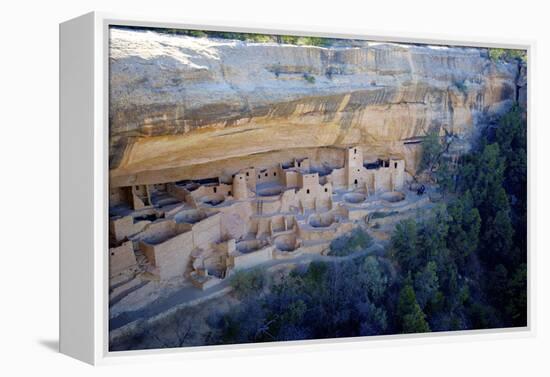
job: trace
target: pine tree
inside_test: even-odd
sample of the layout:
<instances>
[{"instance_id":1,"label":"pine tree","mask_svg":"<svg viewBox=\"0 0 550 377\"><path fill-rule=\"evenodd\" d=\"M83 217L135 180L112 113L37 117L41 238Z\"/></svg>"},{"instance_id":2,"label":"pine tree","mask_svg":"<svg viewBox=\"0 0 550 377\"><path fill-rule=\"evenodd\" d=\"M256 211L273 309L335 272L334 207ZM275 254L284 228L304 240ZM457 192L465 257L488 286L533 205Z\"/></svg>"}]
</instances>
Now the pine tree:
<instances>
[{"instance_id":1,"label":"pine tree","mask_svg":"<svg viewBox=\"0 0 550 377\"><path fill-rule=\"evenodd\" d=\"M447 243L450 250L452 258L456 261L459 266L464 266L467 258L471 254L477 249L479 242L479 238L481 223L481 218L478 209L474 207L472 195L468 189L460 198L455 200L448 206L449 224Z\"/></svg>"},{"instance_id":2,"label":"pine tree","mask_svg":"<svg viewBox=\"0 0 550 377\"><path fill-rule=\"evenodd\" d=\"M427 134L422 143L422 155L420 163L420 169L425 170L431 173L437 165L443 151L443 147L441 143L439 133L436 131L432 131Z\"/></svg>"},{"instance_id":3,"label":"pine tree","mask_svg":"<svg viewBox=\"0 0 550 377\"><path fill-rule=\"evenodd\" d=\"M398 262L400 264L404 271L415 270L419 262L418 237L416 222L411 219L401 221L397 224L392 237L392 252L393 256Z\"/></svg>"},{"instance_id":4,"label":"pine tree","mask_svg":"<svg viewBox=\"0 0 550 377\"><path fill-rule=\"evenodd\" d=\"M426 321L426 316L419 305L417 301L414 289L411 285L407 284L402 289L399 296L398 307L398 315L401 320L401 327L402 333L414 333L429 332L430 330L428 323Z\"/></svg>"},{"instance_id":5,"label":"pine tree","mask_svg":"<svg viewBox=\"0 0 550 377\"><path fill-rule=\"evenodd\" d=\"M416 294L417 301L421 308L425 308L428 303L434 299L437 292L439 288L439 282L437 274L437 265L433 262L428 262L426 266L420 271L415 274L414 281L414 290Z\"/></svg>"}]
</instances>

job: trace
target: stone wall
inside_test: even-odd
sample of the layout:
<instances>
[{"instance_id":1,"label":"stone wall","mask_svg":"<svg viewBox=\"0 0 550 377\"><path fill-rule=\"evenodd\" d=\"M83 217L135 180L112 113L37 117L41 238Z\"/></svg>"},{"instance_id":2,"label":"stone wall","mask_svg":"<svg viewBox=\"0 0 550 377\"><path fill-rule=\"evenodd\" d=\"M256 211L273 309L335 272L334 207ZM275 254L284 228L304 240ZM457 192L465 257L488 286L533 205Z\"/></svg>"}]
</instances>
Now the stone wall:
<instances>
[{"instance_id":1,"label":"stone wall","mask_svg":"<svg viewBox=\"0 0 550 377\"><path fill-rule=\"evenodd\" d=\"M109 277L112 278L126 272L131 272L137 268L137 264L131 240L122 244L121 246L112 248L109 249Z\"/></svg>"},{"instance_id":2,"label":"stone wall","mask_svg":"<svg viewBox=\"0 0 550 377\"><path fill-rule=\"evenodd\" d=\"M189 231L177 235L158 245L151 245L141 240L140 247L149 260L151 264L158 268L160 279L167 280L176 277L183 277L186 272L190 269L190 257L193 250L193 233Z\"/></svg>"},{"instance_id":3,"label":"stone wall","mask_svg":"<svg viewBox=\"0 0 550 377\"><path fill-rule=\"evenodd\" d=\"M110 234L113 238L116 243L120 242L142 231L150 222L145 220L134 222L134 217L129 215L127 216L111 219L109 221L109 230Z\"/></svg>"},{"instance_id":4,"label":"stone wall","mask_svg":"<svg viewBox=\"0 0 550 377\"><path fill-rule=\"evenodd\" d=\"M240 253L236 255L231 256L231 260L235 270L250 268L252 267L268 261L272 259L272 255L274 247L272 246L266 246L258 250L254 251L244 254Z\"/></svg>"}]
</instances>

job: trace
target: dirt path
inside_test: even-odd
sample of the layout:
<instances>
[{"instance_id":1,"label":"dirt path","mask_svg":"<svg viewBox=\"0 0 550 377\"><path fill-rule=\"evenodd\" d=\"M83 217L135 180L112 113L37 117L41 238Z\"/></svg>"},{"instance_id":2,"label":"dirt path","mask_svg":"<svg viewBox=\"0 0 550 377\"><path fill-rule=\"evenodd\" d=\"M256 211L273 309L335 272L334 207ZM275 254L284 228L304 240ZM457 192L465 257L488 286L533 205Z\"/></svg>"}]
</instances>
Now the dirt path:
<instances>
[{"instance_id":1,"label":"dirt path","mask_svg":"<svg viewBox=\"0 0 550 377\"><path fill-rule=\"evenodd\" d=\"M113 331L138 320L147 320L168 311L187 306L195 305L212 298L219 297L220 293L229 287L229 279L225 279L219 284L206 290L202 291L194 287L184 287L167 296L158 298L150 304L143 308L136 310L124 312L113 318L109 322L109 331ZM272 260L257 267L266 270L284 265L290 265L308 264L314 261L339 262L352 259L370 254L375 255L382 255L384 251L383 247L378 244L375 244L368 249L342 257L332 256L325 256L317 254L303 254L295 258L286 260Z\"/></svg>"}]
</instances>

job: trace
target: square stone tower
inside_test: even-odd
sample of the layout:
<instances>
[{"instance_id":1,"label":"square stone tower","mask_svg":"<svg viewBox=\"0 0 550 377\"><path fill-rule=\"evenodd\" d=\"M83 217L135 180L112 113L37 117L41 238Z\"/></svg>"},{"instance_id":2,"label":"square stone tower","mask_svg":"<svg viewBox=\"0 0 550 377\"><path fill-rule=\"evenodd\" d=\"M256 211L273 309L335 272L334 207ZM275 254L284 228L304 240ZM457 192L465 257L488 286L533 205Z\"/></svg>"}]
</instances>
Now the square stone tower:
<instances>
[{"instance_id":1,"label":"square stone tower","mask_svg":"<svg viewBox=\"0 0 550 377\"><path fill-rule=\"evenodd\" d=\"M362 150L356 146L355 147L351 147L346 150L345 155L346 182L348 189L352 189L358 187L362 184L363 158Z\"/></svg>"}]
</instances>

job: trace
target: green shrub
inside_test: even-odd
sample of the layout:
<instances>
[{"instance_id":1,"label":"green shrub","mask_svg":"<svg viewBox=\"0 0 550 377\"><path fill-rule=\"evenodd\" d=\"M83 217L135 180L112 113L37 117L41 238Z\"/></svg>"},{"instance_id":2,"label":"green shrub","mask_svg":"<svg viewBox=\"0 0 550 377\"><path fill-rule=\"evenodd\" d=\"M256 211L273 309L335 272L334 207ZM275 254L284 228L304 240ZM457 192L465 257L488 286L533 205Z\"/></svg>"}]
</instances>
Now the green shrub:
<instances>
[{"instance_id":1,"label":"green shrub","mask_svg":"<svg viewBox=\"0 0 550 377\"><path fill-rule=\"evenodd\" d=\"M308 83L313 84L315 83L315 77L307 73L304 73L303 78L304 76L304 78Z\"/></svg>"},{"instance_id":2,"label":"green shrub","mask_svg":"<svg viewBox=\"0 0 550 377\"><path fill-rule=\"evenodd\" d=\"M135 30L151 30L160 33L178 35L185 35L200 38L213 38L228 39L260 43L275 43L297 45L303 45L323 47L330 46L340 39L317 37L296 36L288 35L280 35L253 33L231 32L218 31L196 30L168 28L144 27L138 27L126 26L121 28Z\"/></svg>"},{"instance_id":3,"label":"green shrub","mask_svg":"<svg viewBox=\"0 0 550 377\"><path fill-rule=\"evenodd\" d=\"M371 220L383 218L395 215L399 212L396 211L392 211L388 212L373 212L370 217Z\"/></svg>"},{"instance_id":4,"label":"green shrub","mask_svg":"<svg viewBox=\"0 0 550 377\"><path fill-rule=\"evenodd\" d=\"M500 61L504 60L505 61L518 60L524 62L526 62L527 57L526 50L503 49L501 48L489 48L489 56L491 60L495 61Z\"/></svg>"},{"instance_id":5,"label":"green shrub","mask_svg":"<svg viewBox=\"0 0 550 377\"><path fill-rule=\"evenodd\" d=\"M333 240L330 245L330 250L327 255L334 256L344 256L352 254L358 251L364 250L372 245L372 238L366 231L361 228L356 228L348 234L344 235Z\"/></svg>"},{"instance_id":6,"label":"green shrub","mask_svg":"<svg viewBox=\"0 0 550 377\"><path fill-rule=\"evenodd\" d=\"M282 35L278 37L280 43L296 45L305 45L322 47L331 45L334 40L330 38L312 37L296 36L286 35Z\"/></svg>"},{"instance_id":7,"label":"green shrub","mask_svg":"<svg viewBox=\"0 0 550 377\"><path fill-rule=\"evenodd\" d=\"M237 271L232 275L229 282L231 287L232 287L239 298L246 298L252 295L260 293L268 283L267 279L267 275L260 269L249 270Z\"/></svg>"}]
</instances>

